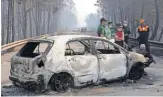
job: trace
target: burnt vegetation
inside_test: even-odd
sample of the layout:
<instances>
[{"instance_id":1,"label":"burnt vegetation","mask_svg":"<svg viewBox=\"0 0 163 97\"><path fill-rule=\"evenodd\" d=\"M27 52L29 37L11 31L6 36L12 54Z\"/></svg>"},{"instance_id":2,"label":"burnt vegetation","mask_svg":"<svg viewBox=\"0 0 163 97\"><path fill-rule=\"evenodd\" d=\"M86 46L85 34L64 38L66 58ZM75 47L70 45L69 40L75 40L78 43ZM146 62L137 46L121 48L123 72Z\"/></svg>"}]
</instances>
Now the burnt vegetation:
<instances>
[{"instance_id":1,"label":"burnt vegetation","mask_svg":"<svg viewBox=\"0 0 163 97\"><path fill-rule=\"evenodd\" d=\"M7 44L11 42L37 36L48 34L61 31L70 31L74 26L77 22L76 17L76 12L75 5L73 1L74 0L2 0L1 3L2 9L1 7L2 15L2 31L1 29L2 35L2 41L1 43L2 45Z\"/></svg>"}]
</instances>

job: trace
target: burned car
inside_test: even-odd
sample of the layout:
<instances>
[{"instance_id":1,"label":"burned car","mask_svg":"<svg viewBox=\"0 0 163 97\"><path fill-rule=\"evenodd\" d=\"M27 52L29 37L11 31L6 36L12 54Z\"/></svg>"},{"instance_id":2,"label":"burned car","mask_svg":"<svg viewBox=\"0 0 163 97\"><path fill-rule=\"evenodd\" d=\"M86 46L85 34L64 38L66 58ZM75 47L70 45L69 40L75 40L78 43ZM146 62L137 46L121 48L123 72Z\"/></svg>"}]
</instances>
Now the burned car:
<instances>
[{"instance_id":1,"label":"burned car","mask_svg":"<svg viewBox=\"0 0 163 97\"><path fill-rule=\"evenodd\" d=\"M133 80L137 80L141 78L143 73L146 66L146 60L143 55L128 51L121 47L105 39L93 36L83 35L61 35L59 36L52 36L45 38L39 39L35 39L28 42L25 45L17 54L12 57L11 62L10 79L14 85L37 89L46 90L50 88L57 91L65 91L69 88L75 87L79 87L91 84L98 84L104 82L121 78L128 78ZM100 43L100 47L97 46L98 43Z\"/></svg>"}]
</instances>

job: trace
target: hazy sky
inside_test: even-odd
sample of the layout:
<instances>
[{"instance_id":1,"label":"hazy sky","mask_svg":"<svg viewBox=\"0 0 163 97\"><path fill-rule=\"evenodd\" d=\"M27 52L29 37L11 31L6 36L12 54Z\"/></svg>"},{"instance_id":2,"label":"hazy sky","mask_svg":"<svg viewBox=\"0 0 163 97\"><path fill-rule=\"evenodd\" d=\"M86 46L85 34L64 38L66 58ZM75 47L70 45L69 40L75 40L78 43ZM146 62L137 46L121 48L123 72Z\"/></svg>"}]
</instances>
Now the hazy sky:
<instances>
[{"instance_id":1,"label":"hazy sky","mask_svg":"<svg viewBox=\"0 0 163 97\"><path fill-rule=\"evenodd\" d=\"M78 17L76 18L78 18L79 26L84 26L85 24L85 18L88 14L92 13L96 13L96 11L97 7L93 5L96 3L96 0L74 0L75 4L76 4L77 14Z\"/></svg>"}]
</instances>

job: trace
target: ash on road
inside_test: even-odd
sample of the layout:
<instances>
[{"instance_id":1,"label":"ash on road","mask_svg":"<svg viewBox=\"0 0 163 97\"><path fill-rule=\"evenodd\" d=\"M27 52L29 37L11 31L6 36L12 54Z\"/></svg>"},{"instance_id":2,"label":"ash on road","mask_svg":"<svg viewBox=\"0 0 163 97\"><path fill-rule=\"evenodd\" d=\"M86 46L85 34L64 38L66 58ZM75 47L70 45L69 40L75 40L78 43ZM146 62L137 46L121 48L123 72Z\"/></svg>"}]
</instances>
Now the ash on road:
<instances>
[{"instance_id":1,"label":"ash on road","mask_svg":"<svg viewBox=\"0 0 163 97\"><path fill-rule=\"evenodd\" d=\"M148 69L147 67L145 71L146 71L148 75L143 77L142 79L135 83L131 83L130 81L122 82L114 82L107 84L96 86L92 86L86 87L86 88L69 90L68 92L64 93L59 93L52 91L47 91L43 93L36 93L29 91L25 90L22 88L18 88L10 84L6 85L3 85L1 88L1 92L3 96L41 96L45 95L54 96L84 96L88 95L93 96L97 95L98 96L107 96L116 95L131 96L135 95L140 96L138 95L145 96L163 96L163 58L159 57L155 57L157 64L152 64Z\"/></svg>"}]
</instances>

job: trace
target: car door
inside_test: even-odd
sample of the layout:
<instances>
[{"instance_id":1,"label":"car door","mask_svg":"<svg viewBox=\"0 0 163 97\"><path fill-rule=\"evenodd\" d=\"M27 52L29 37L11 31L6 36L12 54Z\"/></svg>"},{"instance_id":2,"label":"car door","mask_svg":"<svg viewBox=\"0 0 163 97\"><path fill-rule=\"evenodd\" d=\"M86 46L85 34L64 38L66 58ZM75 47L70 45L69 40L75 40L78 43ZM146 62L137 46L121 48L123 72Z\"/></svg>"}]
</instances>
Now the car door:
<instances>
[{"instance_id":1,"label":"car door","mask_svg":"<svg viewBox=\"0 0 163 97\"><path fill-rule=\"evenodd\" d=\"M96 82L98 78L98 60L96 56L92 54L92 49L83 43L84 41L80 42L82 41L75 40L73 41L69 41L66 46L66 56L67 62L70 68L75 75L75 76L78 80L79 81L82 83L91 82Z\"/></svg>"},{"instance_id":2,"label":"car door","mask_svg":"<svg viewBox=\"0 0 163 97\"><path fill-rule=\"evenodd\" d=\"M126 75L127 68L126 66L127 62L127 58L125 54L121 53L119 49L114 45L111 43L107 41L101 40L92 40L92 44L93 44L96 50L100 65L100 75L99 73L100 77L98 78L102 79L109 80L118 78Z\"/></svg>"}]
</instances>

